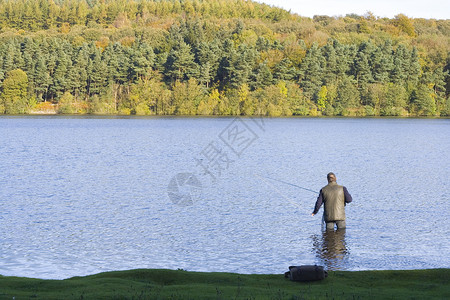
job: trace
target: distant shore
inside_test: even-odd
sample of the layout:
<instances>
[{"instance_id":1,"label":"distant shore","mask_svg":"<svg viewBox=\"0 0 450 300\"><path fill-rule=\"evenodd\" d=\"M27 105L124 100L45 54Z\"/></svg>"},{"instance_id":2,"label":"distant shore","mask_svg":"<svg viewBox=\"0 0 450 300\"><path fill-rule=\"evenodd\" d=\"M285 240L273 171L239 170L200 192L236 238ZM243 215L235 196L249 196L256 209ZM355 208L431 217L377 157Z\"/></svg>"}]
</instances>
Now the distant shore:
<instances>
[{"instance_id":1,"label":"distant shore","mask_svg":"<svg viewBox=\"0 0 450 300\"><path fill-rule=\"evenodd\" d=\"M50 117L54 116L63 117L100 117L109 118L121 117L128 118L126 117L150 118L154 117L155 118L233 118L237 117L248 118L260 118L275 119L292 118L331 119L335 118L342 119L350 119L354 118L363 119L450 119L450 116L420 116L414 115L392 116L357 116L353 115L347 116L336 115L336 116L317 115L313 116L309 115L303 116L298 115L284 116L269 116L247 115L154 115L126 114L118 114L120 113L112 114L84 113L63 114L56 111L32 111L26 114L0 114L0 117L21 117L46 116Z\"/></svg>"},{"instance_id":2,"label":"distant shore","mask_svg":"<svg viewBox=\"0 0 450 300\"><path fill-rule=\"evenodd\" d=\"M291 282L281 274L261 275L254 275L230 273L219 273L191 272L180 270L140 269L136 270L107 272L83 277L75 277L63 280L48 280L18 277L0 276L0 299L122 299L413 299L450 299L450 269L402 270L376 271L330 271L328 277L324 281L308 282Z\"/></svg>"}]
</instances>

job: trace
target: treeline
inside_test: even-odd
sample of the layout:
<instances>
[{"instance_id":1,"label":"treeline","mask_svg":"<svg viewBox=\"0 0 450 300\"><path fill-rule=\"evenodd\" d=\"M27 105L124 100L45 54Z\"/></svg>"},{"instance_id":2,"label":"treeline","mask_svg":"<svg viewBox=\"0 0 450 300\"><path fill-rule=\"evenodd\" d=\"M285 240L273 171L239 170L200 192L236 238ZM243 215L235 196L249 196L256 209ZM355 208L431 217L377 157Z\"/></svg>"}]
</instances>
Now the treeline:
<instances>
[{"instance_id":1,"label":"treeline","mask_svg":"<svg viewBox=\"0 0 450 300\"><path fill-rule=\"evenodd\" d=\"M87 1L77 0L56 2L39 0L0 1L0 79L1 83L0 112L9 114L37 112L160 115L257 115L282 116L298 115L389 116L450 116L449 61L450 21L413 19L400 15L393 19L379 19L369 13L364 16L349 15L344 17L317 16L312 19L299 17L280 9L249 1L133 1Z\"/></svg>"}]
</instances>

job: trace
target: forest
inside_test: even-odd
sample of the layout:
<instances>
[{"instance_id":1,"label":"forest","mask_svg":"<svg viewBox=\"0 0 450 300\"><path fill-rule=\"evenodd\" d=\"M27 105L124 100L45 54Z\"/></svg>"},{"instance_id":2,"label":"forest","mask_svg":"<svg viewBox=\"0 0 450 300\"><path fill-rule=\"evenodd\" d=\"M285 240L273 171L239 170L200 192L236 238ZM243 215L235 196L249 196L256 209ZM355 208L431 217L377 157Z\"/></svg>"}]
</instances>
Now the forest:
<instances>
[{"instance_id":1,"label":"forest","mask_svg":"<svg viewBox=\"0 0 450 300\"><path fill-rule=\"evenodd\" d=\"M183 115L338 116L450 116L450 20L423 19L411 18L400 13L392 19L374 16L371 12L361 15L303 17L282 9L253 1L231 0L0 0L0 114L53 114Z\"/></svg>"}]
</instances>

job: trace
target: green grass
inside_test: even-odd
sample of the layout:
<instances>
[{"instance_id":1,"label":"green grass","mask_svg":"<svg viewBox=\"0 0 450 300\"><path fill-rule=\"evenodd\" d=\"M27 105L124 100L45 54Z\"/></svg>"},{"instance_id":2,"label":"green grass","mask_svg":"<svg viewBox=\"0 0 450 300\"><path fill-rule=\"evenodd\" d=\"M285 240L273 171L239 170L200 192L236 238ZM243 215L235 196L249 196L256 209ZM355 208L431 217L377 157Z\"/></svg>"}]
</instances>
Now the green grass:
<instances>
[{"instance_id":1,"label":"green grass","mask_svg":"<svg viewBox=\"0 0 450 300\"><path fill-rule=\"evenodd\" d=\"M324 281L304 283L292 282L280 275L248 275L229 273L213 273L191 272L180 270L165 270L139 269L137 270L108 272L84 277L75 277L63 280L49 280L15 277L0 276L0 299L66 299L450 299L450 269L409 270L399 271L360 271L356 272L344 271L329 272L329 276Z\"/></svg>"}]
</instances>

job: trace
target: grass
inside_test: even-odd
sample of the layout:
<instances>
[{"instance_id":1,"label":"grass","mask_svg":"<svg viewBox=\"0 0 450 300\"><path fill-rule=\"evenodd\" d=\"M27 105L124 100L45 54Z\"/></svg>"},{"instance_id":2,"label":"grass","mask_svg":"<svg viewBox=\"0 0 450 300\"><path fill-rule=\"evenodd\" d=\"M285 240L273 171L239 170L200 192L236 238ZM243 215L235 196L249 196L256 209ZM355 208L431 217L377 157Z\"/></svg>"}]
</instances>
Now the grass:
<instances>
[{"instance_id":1,"label":"grass","mask_svg":"<svg viewBox=\"0 0 450 300\"><path fill-rule=\"evenodd\" d=\"M0 276L0 299L79 299L263 299L450 299L450 269L409 270L393 271L337 271L329 272L329 277L322 281L302 283L289 281L282 275L247 275L231 273L214 273L192 272L180 270L138 269L136 270L108 272L84 277L75 277L63 280L47 280L17 277Z\"/></svg>"}]
</instances>

